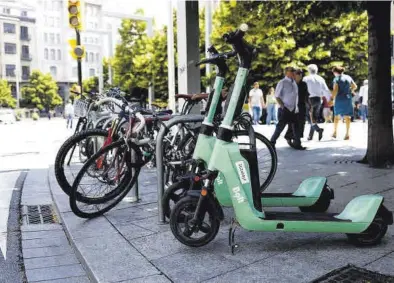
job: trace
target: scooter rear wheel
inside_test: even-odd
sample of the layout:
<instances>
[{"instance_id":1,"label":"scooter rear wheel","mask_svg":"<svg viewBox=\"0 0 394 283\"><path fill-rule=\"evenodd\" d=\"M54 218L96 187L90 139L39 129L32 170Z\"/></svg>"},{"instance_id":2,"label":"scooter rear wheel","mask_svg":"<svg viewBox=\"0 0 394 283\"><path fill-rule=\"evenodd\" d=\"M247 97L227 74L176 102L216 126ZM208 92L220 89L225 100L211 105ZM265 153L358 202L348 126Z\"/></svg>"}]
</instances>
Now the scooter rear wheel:
<instances>
[{"instance_id":1,"label":"scooter rear wheel","mask_svg":"<svg viewBox=\"0 0 394 283\"><path fill-rule=\"evenodd\" d=\"M373 221L367 229L363 232L359 234L347 234L347 235L349 242L357 246L371 246L376 245L380 243L382 238L384 237L387 231L388 227L387 223L384 220L382 216L378 213L375 217Z\"/></svg>"},{"instance_id":2,"label":"scooter rear wheel","mask_svg":"<svg viewBox=\"0 0 394 283\"><path fill-rule=\"evenodd\" d=\"M215 208L208 206L205 207L206 211L204 219L201 224L195 224L192 220L196 210L199 198L187 196L177 202L171 213L170 220L170 225L173 235L183 244L192 247L198 247L206 245L214 239L219 231L220 221L215 215Z\"/></svg>"}]
</instances>

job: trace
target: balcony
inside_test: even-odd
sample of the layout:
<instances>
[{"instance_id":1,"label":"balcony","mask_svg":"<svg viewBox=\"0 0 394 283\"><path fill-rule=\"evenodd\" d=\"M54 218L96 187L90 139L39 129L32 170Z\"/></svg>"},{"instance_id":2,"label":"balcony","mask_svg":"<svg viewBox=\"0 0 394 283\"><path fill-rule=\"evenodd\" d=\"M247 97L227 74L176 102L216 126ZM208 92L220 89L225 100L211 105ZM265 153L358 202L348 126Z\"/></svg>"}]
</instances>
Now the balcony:
<instances>
[{"instance_id":1,"label":"balcony","mask_svg":"<svg viewBox=\"0 0 394 283\"><path fill-rule=\"evenodd\" d=\"M32 61L32 58L30 54L22 54L21 56L21 60L26 61Z\"/></svg>"},{"instance_id":2,"label":"balcony","mask_svg":"<svg viewBox=\"0 0 394 283\"><path fill-rule=\"evenodd\" d=\"M31 36L28 34L20 34L20 40L26 41L30 41L31 40Z\"/></svg>"}]
</instances>

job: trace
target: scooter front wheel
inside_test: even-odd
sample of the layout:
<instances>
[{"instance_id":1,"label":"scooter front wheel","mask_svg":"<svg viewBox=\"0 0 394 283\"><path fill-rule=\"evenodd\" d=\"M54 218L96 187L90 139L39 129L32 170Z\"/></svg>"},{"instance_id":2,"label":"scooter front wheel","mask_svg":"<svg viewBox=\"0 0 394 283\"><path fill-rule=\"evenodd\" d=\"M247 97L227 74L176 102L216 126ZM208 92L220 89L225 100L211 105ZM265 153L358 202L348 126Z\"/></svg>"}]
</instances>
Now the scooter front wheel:
<instances>
[{"instance_id":1,"label":"scooter front wheel","mask_svg":"<svg viewBox=\"0 0 394 283\"><path fill-rule=\"evenodd\" d=\"M359 234L347 234L347 235L349 242L357 246L371 246L376 245L380 243L382 238L384 237L387 231L388 227L387 223L384 221L383 217L378 214L377 214L374 219L373 221L367 229L363 232Z\"/></svg>"},{"instance_id":2,"label":"scooter front wheel","mask_svg":"<svg viewBox=\"0 0 394 283\"><path fill-rule=\"evenodd\" d=\"M214 239L219 231L220 221L215 215L215 209L209 206L205 206L205 214L203 220L195 224L193 218L196 211L197 205L199 199L195 197L186 196L177 203L171 212L170 223L171 230L174 236L183 244L192 247L198 247L206 245Z\"/></svg>"}]
</instances>

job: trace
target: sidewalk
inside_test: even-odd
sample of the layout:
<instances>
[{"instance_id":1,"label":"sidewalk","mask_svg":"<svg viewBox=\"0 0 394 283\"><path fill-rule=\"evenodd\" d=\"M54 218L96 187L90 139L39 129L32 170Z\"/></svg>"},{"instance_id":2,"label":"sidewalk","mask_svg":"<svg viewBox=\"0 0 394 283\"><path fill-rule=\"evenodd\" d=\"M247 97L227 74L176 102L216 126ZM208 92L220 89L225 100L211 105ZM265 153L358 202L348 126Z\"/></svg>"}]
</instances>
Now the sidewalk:
<instances>
[{"instance_id":1,"label":"sidewalk","mask_svg":"<svg viewBox=\"0 0 394 283\"><path fill-rule=\"evenodd\" d=\"M369 248L357 248L347 243L345 234L289 233L265 233L253 232L237 229L236 241L239 245L235 255L231 255L228 245L228 221L232 213L230 209L226 209L226 221L222 222L220 231L215 240L205 247L191 248L184 246L174 239L168 224L158 226L156 170L143 170L139 179L141 201L137 203L128 203L126 198L114 209L103 216L92 220L79 219L70 211L67 196L63 194L55 179L52 168L49 168L49 183L54 201L58 209L69 240L82 264L86 269L92 279L99 282L308 282L349 263L382 273L394 275L394 229L391 225L380 246ZM322 141L305 143L309 149L305 151L296 151L287 147L282 139L277 145L279 162L276 176L268 190L278 192L293 192L302 180L310 176L327 176L329 185L335 190L335 198L330 207L329 212L340 212L353 197L363 194L380 193L385 197L385 204L390 210L394 210L394 171L390 169L376 170L354 162L362 157L365 152L365 125L355 122L352 126L351 141L336 141L326 138ZM274 127L258 126L257 130L270 137Z\"/></svg>"}]
</instances>

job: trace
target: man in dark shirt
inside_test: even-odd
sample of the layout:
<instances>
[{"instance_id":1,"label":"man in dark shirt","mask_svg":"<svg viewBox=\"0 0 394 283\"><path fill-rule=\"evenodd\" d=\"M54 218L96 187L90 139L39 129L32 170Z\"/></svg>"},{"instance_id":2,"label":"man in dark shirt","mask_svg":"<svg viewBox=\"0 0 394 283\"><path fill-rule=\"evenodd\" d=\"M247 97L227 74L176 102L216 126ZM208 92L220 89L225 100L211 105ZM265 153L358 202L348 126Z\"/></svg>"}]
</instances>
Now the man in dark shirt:
<instances>
[{"instance_id":1,"label":"man in dark shirt","mask_svg":"<svg viewBox=\"0 0 394 283\"><path fill-rule=\"evenodd\" d=\"M303 138L304 131L305 127L307 104L310 109L309 94L307 85L302 79L303 74L301 69L297 69L295 72L295 78L298 88L298 107L299 111L297 114L297 122L298 126L294 128L299 130L298 137ZM285 135L285 138L290 146L294 147L294 141L293 128L289 125L288 129Z\"/></svg>"}]
</instances>

